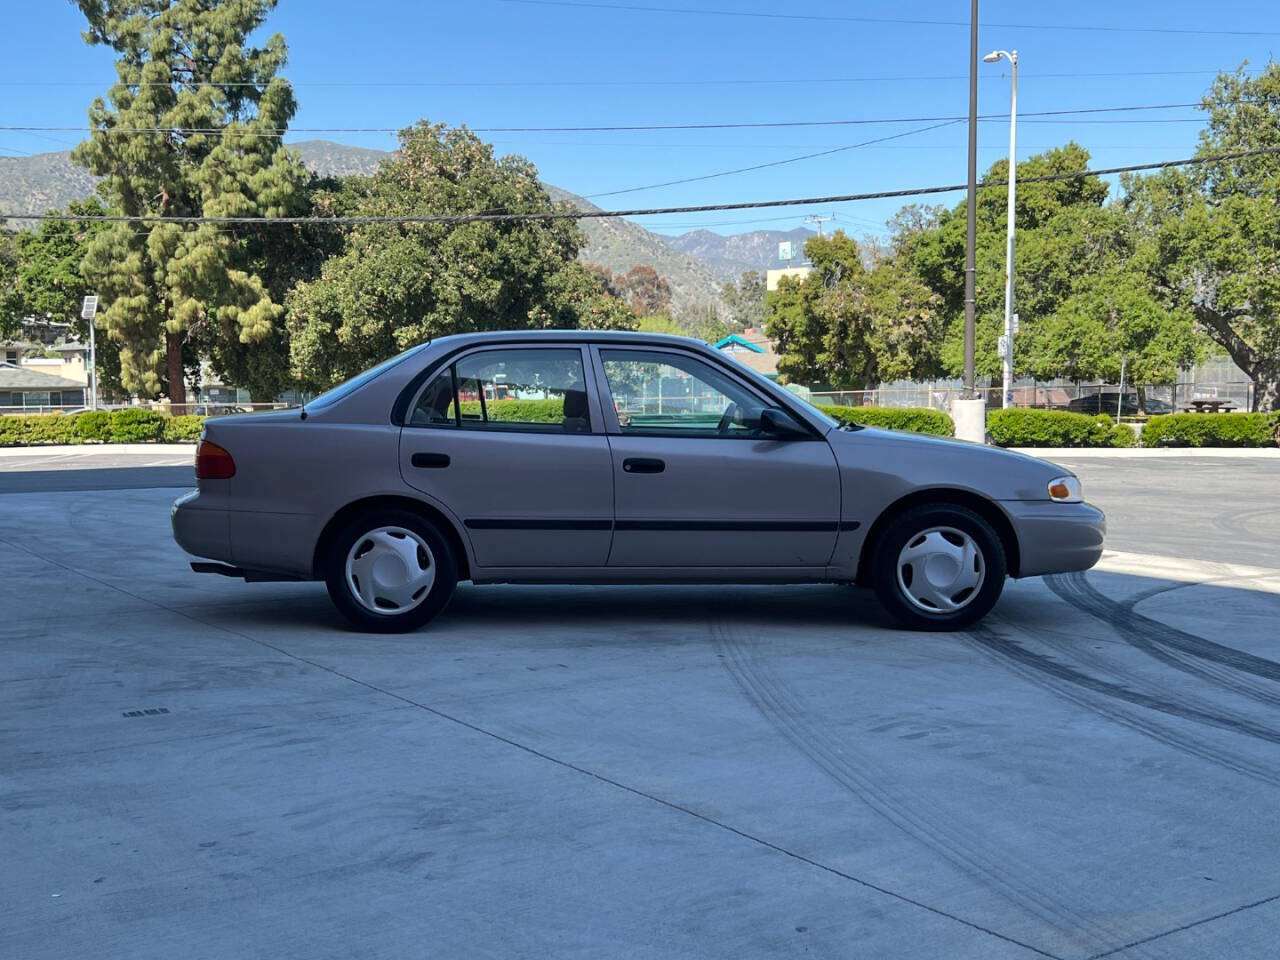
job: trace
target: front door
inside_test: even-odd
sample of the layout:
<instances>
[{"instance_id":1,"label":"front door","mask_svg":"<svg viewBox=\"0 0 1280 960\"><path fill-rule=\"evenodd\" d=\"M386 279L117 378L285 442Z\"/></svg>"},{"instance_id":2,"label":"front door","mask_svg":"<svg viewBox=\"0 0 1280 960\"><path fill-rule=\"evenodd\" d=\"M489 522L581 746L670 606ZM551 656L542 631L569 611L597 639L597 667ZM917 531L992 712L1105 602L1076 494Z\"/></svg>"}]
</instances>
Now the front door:
<instances>
[{"instance_id":1,"label":"front door","mask_svg":"<svg viewBox=\"0 0 1280 960\"><path fill-rule=\"evenodd\" d=\"M406 482L444 504L464 525L478 565L488 567L604 566L609 551L613 509L613 480L608 442L599 423L599 409L586 378L585 352L579 347L522 345L475 350L459 357L425 385L410 407L400 442L400 468Z\"/></svg>"},{"instance_id":2,"label":"front door","mask_svg":"<svg viewBox=\"0 0 1280 960\"><path fill-rule=\"evenodd\" d=\"M622 567L818 567L828 563L837 537L840 512L839 469L828 443L819 437L776 439L761 434L759 413L768 401L735 376L686 352L666 348L618 349L602 346L594 349L603 394L606 388L614 482L615 529L608 565Z\"/></svg>"}]
</instances>

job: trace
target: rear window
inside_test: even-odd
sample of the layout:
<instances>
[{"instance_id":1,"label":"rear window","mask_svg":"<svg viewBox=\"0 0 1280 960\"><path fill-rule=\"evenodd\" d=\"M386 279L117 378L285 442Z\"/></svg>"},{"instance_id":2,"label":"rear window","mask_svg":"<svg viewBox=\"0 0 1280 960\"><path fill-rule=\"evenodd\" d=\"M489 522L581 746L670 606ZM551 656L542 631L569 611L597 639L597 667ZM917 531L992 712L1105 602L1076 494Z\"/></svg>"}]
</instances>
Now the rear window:
<instances>
[{"instance_id":1,"label":"rear window","mask_svg":"<svg viewBox=\"0 0 1280 960\"><path fill-rule=\"evenodd\" d=\"M392 367L425 349L430 343L426 342L410 348L399 354L335 387L306 404L303 409L309 412L326 408L339 401L373 380Z\"/></svg>"}]
</instances>

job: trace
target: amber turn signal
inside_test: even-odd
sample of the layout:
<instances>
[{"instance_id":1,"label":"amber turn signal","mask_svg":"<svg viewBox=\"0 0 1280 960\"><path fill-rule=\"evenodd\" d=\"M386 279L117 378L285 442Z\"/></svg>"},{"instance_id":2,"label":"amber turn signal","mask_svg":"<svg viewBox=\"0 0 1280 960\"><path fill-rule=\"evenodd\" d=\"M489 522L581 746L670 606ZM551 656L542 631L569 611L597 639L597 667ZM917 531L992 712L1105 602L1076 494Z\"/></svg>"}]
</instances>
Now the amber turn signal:
<instances>
[{"instance_id":1,"label":"amber turn signal","mask_svg":"<svg viewBox=\"0 0 1280 960\"><path fill-rule=\"evenodd\" d=\"M1048 493L1051 499L1058 502L1077 503L1083 500L1081 484L1075 476L1066 476L1050 480L1048 486Z\"/></svg>"}]
</instances>

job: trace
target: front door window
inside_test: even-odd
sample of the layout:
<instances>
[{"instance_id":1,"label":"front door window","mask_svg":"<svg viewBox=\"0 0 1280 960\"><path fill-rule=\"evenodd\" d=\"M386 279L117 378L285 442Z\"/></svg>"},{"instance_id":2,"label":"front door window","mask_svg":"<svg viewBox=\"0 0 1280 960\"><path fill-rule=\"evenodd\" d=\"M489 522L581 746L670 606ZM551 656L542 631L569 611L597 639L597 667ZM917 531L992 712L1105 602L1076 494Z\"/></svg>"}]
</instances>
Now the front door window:
<instances>
[{"instance_id":1,"label":"front door window","mask_svg":"<svg viewBox=\"0 0 1280 960\"><path fill-rule=\"evenodd\" d=\"M695 358L666 352L601 349L599 353L613 399L621 434L668 434L681 436L756 437L760 436L760 415L763 405L750 393L727 376Z\"/></svg>"}]
</instances>

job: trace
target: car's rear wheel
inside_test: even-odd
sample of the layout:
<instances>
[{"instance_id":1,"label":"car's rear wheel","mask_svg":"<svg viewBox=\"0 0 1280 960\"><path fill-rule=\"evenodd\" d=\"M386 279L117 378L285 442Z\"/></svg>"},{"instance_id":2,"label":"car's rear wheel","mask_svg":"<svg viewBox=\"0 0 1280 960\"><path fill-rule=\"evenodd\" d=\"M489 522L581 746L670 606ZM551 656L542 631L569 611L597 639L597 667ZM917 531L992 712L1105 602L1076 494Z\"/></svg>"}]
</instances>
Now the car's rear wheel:
<instances>
[{"instance_id":1,"label":"car's rear wheel","mask_svg":"<svg viewBox=\"0 0 1280 960\"><path fill-rule=\"evenodd\" d=\"M338 610L359 629L372 632L403 632L422 626L443 610L455 591L457 580L457 562L446 538L426 519L408 510L378 509L362 513L351 520L331 540L325 561L325 580L331 598Z\"/></svg>"},{"instance_id":2,"label":"car's rear wheel","mask_svg":"<svg viewBox=\"0 0 1280 960\"><path fill-rule=\"evenodd\" d=\"M910 629L936 631L962 629L980 620L992 609L1002 593L1008 565L999 536L981 515L960 506L936 505L911 508L890 521L881 532L872 550L870 578L875 594L888 611Z\"/></svg>"}]
</instances>

